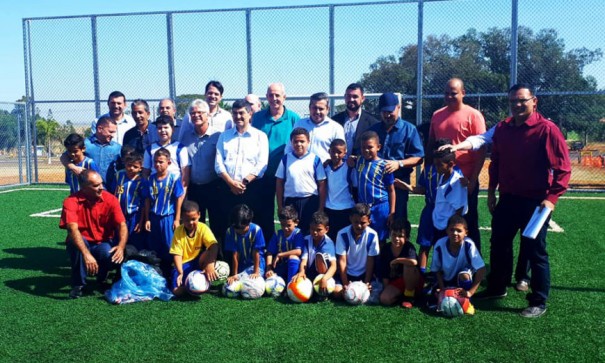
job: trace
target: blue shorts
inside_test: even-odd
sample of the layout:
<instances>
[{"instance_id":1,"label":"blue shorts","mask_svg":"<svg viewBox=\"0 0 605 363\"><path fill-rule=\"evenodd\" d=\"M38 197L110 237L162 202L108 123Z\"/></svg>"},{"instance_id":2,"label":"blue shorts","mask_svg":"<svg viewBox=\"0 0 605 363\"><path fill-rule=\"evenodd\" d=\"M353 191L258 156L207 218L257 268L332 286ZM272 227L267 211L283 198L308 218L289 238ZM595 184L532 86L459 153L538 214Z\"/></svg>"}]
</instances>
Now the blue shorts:
<instances>
[{"instance_id":1,"label":"blue shorts","mask_svg":"<svg viewBox=\"0 0 605 363\"><path fill-rule=\"evenodd\" d=\"M431 206L427 205L422 210L419 223L417 239L417 243L422 247L429 248L434 245L433 237L434 233L433 226L432 213L434 205Z\"/></svg>"},{"instance_id":2,"label":"blue shorts","mask_svg":"<svg viewBox=\"0 0 605 363\"><path fill-rule=\"evenodd\" d=\"M173 236L173 232L174 214L164 216L160 216L150 212L151 233L149 233L148 248L156 252L157 256L165 263L172 263L172 257L169 252Z\"/></svg>"},{"instance_id":3,"label":"blue shorts","mask_svg":"<svg viewBox=\"0 0 605 363\"><path fill-rule=\"evenodd\" d=\"M388 237L389 233L387 223L388 218L390 209L388 200L377 204L372 205L370 210L371 216L371 222L370 227L377 232L379 241L385 241Z\"/></svg>"},{"instance_id":4,"label":"blue shorts","mask_svg":"<svg viewBox=\"0 0 605 363\"><path fill-rule=\"evenodd\" d=\"M192 260L182 264L183 273L183 277L182 282L184 284L186 280L188 275L195 270L200 270L201 268L199 264L199 259L200 255L199 254ZM172 269L171 277L172 287L173 289L177 287L177 279L179 274L176 268Z\"/></svg>"}]
</instances>

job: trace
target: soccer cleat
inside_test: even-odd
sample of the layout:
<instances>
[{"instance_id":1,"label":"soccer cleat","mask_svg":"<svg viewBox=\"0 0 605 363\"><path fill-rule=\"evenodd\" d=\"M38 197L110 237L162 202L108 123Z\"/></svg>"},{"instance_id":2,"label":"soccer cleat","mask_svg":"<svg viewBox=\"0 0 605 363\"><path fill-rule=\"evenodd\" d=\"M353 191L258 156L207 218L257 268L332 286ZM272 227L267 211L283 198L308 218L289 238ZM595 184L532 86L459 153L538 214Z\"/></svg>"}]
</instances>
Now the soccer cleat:
<instances>
[{"instance_id":1,"label":"soccer cleat","mask_svg":"<svg viewBox=\"0 0 605 363\"><path fill-rule=\"evenodd\" d=\"M507 294L506 290L500 291L496 291L492 290L488 289L481 291L472 297L476 300L482 300L499 299L503 298L507 296Z\"/></svg>"},{"instance_id":2,"label":"soccer cleat","mask_svg":"<svg viewBox=\"0 0 605 363\"><path fill-rule=\"evenodd\" d=\"M522 317L529 318L536 318L542 316L546 311L546 307L534 306L530 306L522 311L520 314Z\"/></svg>"},{"instance_id":3,"label":"soccer cleat","mask_svg":"<svg viewBox=\"0 0 605 363\"><path fill-rule=\"evenodd\" d=\"M525 280L521 280L517 282L515 286L515 290L519 291L524 292L528 291L529 287L529 285L527 281Z\"/></svg>"},{"instance_id":4,"label":"soccer cleat","mask_svg":"<svg viewBox=\"0 0 605 363\"><path fill-rule=\"evenodd\" d=\"M83 296L83 287L81 286L76 286L72 288L69 294L69 297L72 299L77 299Z\"/></svg>"}]
</instances>

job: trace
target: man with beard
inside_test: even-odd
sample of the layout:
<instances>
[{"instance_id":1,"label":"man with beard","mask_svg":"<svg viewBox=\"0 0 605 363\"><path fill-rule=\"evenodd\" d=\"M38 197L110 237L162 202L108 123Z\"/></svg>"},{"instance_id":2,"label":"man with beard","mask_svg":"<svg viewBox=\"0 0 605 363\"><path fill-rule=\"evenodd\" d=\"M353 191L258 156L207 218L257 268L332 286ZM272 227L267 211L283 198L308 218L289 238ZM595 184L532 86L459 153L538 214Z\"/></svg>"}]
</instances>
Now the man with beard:
<instances>
[{"instance_id":1,"label":"man with beard","mask_svg":"<svg viewBox=\"0 0 605 363\"><path fill-rule=\"evenodd\" d=\"M117 131L113 137L114 141L121 145L123 144L123 139L126 132L136 125L136 123L132 117L124 114L124 110L126 107L126 99L124 94L118 90L110 93L107 103L109 109L108 113L103 115L98 119L92 123L91 128L92 132L95 132L98 120L105 117L112 119L117 126Z\"/></svg>"},{"instance_id":2,"label":"man with beard","mask_svg":"<svg viewBox=\"0 0 605 363\"><path fill-rule=\"evenodd\" d=\"M361 135L373 125L380 122L377 118L366 111L362 113L362 105L365 100L363 85L357 83L351 83L346 89L344 98L346 105L346 110L335 115L332 119L342 125L344 129L348 153L350 155L360 155Z\"/></svg>"},{"instance_id":3,"label":"man with beard","mask_svg":"<svg viewBox=\"0 0 605 363\"><path fill-rule=\"evenodd\" d=\"M125 133L123 140L123 145L129 145L135 148L138 153L142 155L147 147L157 141L157 132L154 124L149 123L150 112L148 103L144 100L138 99L131 103L131 112L134 117L137 126L132 128Z\"/></svg>"}]
</instances>

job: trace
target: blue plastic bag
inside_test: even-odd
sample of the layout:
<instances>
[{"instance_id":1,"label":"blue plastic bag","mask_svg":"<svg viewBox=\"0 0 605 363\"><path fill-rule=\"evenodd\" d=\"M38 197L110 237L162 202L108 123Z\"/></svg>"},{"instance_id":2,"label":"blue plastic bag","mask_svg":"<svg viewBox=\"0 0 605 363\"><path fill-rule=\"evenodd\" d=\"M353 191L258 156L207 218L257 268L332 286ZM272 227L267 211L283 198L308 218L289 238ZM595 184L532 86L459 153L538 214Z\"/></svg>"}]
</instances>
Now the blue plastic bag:
<instances>
[{"instance_id":1,"label":"blue plastic bag","mask_svg":"<svg viewBox=\"0 0 605 363\"><path fill-rule=\"evenodd\" d=\"M166 280L151 266L135 260L131 260L124 263L121 268L121 279L105 292L105 296L108 301L115 304L124 304L143 301L149 301L158 298L163 301L168 301L174 296L166 286Z\"/></svg>"}]
</instances>

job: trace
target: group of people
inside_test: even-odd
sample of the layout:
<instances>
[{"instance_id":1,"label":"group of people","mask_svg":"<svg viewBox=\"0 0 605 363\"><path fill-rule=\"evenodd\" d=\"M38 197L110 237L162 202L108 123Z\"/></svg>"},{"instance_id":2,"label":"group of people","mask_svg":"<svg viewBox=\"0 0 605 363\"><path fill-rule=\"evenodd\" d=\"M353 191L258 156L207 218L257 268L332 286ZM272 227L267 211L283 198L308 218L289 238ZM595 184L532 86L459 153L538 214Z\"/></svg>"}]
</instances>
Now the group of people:
<instances>
[{"instance_id":1,"label":"group of people","mask_svg":"<svg viewBox=\"0 0 605 363\"><path fill-rule=\"evenodd\" d=\"M528 222L535 208L552 208L565 191L571 174L567 146L557 126L537 112L537 98L530 85L517 84L508 93L512 116L487 131L481 112L463 103L465 91L462 79L452 78L445 86L445 107L435 111L428 127L417 127L401 118L400 100L394 93L381 94L378 104L379 118L363 109L364 89L355 82L345 89L346 109L331 118L328 94L314 93L309 99L309 117L303 118L285 106L286 94L283 83L270 83L266 95L268 107L262 110L259 98L251 94L233 103L231 113L219 107L224 89L218 80L206 84L205 98L192 101L184 120L176 120L174 102L166 98L159 103L160 116L152 124L148 102L139 99L131 102L131 116L125 115L126 97L120 92L111 93L108 100L109 113L95 121L92 136L69 135L65 141L66 152L62 157L71 194L64 203L60 226L68 230L67 243L72 269L70 297L82 296L87 274L96 275L97 283L106 288L107 271L123 262L126 245L156 252L171 289L177 295L183 294L186 275L196 269L204 270L211 281L217 278L213 263L220 257L232 266L227 283L243 278L281 276L285 281L324 274L319 287L325 292L332 276L336 281L335 298L339 298L351 281L383 282L380 302L411 307L420 296L429 270L439 289L455 286L464 297L504 298L512 277L513 238ZM516 288L522 291L532 290L521 316L536 317L545 313L550 281L545 225L534 241L521 237ZM477 212L479 181L488 143L492 144L487 206L493 215L488 288L475 295L485 274ZM418 230L419 255L411 242L407 206L409 192L425 194L425 203ZM417 185L412 186L409 175L425 160ZM430 248L435 250L427 270ZM275 230L275 208L280 228Z\"/></svg>"}]
</instances>

